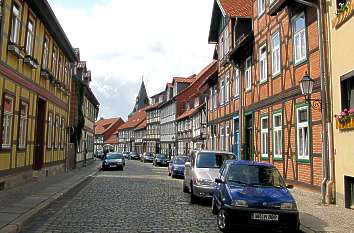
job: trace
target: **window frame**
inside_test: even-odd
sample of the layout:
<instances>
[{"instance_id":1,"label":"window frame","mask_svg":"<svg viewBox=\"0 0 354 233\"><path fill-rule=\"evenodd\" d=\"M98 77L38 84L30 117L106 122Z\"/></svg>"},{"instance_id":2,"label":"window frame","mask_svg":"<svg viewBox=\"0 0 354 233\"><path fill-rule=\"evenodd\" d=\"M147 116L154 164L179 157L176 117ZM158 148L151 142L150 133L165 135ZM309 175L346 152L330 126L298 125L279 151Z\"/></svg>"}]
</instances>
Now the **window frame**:
<instances>
[{"instance_id":1,"label":"window frame","mask_svg":"<svg viewBox=\"0 0 354 233\"><path fill-rule=\"evenodd\" d=\"M18 125L17 144L17 148L20 150L26 149L27 147L28 128L28 122L29 116L28 118L29 110L29 103L27 100L21 99L20 100L19 106L18 121ZM23 140L24 138L24 144L21 144L21 122L24 120L26 124L25 123L24 135L25 133ZM21 110L22 104L23 104L27 105L26 114L25 116L21 115Z\"/></svg>"},{"instance_id":2,"label":"window frame","mask_svg":"<svg viewBox=\"0 0 354 233\"><path fill-rule=\"evenodd\" d=\"M235 68L234 71L234 97L239 97L240 89L239 91L240 87L240 70L237 68Z\"/></svg>"},{"instance_id":3,"label":"window frame","mask_svg":"<svg viewBox=\"0 0 354 233\"><path fill-rule=\"evenodd\" d=\"M292 32L292 46L293 58L294 64L295 66L307 61L308 57L308 47L307 28L307 23L306 16L305 12L300 12L302 13L297 14L292 17L292 26L291 24ZM305 47L304 55L305 56L298 59L296 57L296 50L297 50L296 46L296 42L295 38L299 33L300 35L303 30L304 41L305 43L304 47ZM304 19L304 28L296 32L295 29L295 25L297 20L303 17ZM300 42L302 38L300 36ZM301 49L302 45L301 47L300 45L300 51Z\"/></svg>"},{"instance_id":4,"label":"window frame","mask_svg":"<svg viewBox=\"0 0 354 233\"><path fill-rule=\"evenodd\" d=\"M19 45L21 38L21 25L22 9L22 5L17 1L13 1L11 5L11 11L10 26L9 41L17 45ZM17 7L18 12L18 16L14 16L14 8ZM14 23L14 17L16 18L15 22L17 23L15 25ZM15 31L17 32L15 33L14 31ZM17 29L15 30L13 29ZM13 34L14 32L15 34Z\"/></svg>"},{"instance_id":5,"label":"window frame","mask_svg":"<svg viewBox=\"0 0 354 233\"><path fill-rule=\"evenodd\" d=\"M261 155L261 160L268 160L269 158L269 117L267 112L266 114L262 114L260 118L260 137L261 151L260 149ZM265 129L263 129L263 120L266 119L267 121L267 128ZM263 134L266 134L265 141L266 139L266 142L264 146L263 139ZM264 152L264 148L265 149L267 153L262 153Z\"/></svg>"},{"instance_id":6,"label":"window frame","mask_svg":"<svg viewBox=\"0 0 354 233\"><path fill-rule=\"evenodd\" d=\"M219 87L220 85L219 98L219 102L220 106L223 106L225 103L225 81L223 77L220 82L220 83Z\"/></svg>"},{"instance_id":7,"label":"window frame","mask_svg":"<svg viewBox=\"0 0 354 233\"><path fill-rule=\"evenodd\" d=\"M258 18L260 18L265 12L266 4L266 0L259 0L257 1L258 9Z\"/></svg>"},{"instance_id":8,"label":"window frame","mask_svg":"<svg viewBox=\"0 0 354 233\"><path fill-rule=\"evenodd\" d=\"M250 55L245 61L245 91L247 92L251 90L252 88L252 60ZM250 62L250 66L248 68L248 62Z\"/></svg>"},{"instance_id":9,"label":"window frame","mask_svg":"<svg viewBox=\"0 0 354 233\"><path fill-rule=\"evenodd\" d=\"M284 130L283 113L282 109L278 110L273 112L272 121L272 134L273 152L273 160L283 160L284 156L283 157L284 141L284 136L283 132ZM281 148L280 147L281 153L282 154L276 154L276 143L275 136L277 132L278 132L280 131L281 136L280 140L280 144ZM277 117L280 116L281 122L280 126L275 126L275 117ZM279 138L279 135L278 136Z\"/></svg>"},{"instance_id":10,"label":"window frame","mask_svg":"<svg viewBox=\"0 0 354 233\"><path fill-rule=\"evenodd\" d=\"M312 133L310 129L311 129L311 123L310 118L311 120L310 108L308 104L306 103L302 103L304 104L298 104L296 107L295 121L296 129L296 158L298 162L307 163L311 162L310 161L311 155L311 141ZM301 155L299 155L299 127L303 128L307 127L308 129L308 146L307 148L308 154L307 156ZM305 123L298 123L298 114L300 110L302 110L305 109L307 110L307 122Z\"/></svg>"},{"instance_id":11,"label":"window frame","mask_svg":"<svg viewBox=\"0 0 354 233\"><path fill-rule=\"evenodd\" d=\"M228 73L225 76L225 103L228 103L230 100L230 77Z\"/></svg>"},{"instance_id":12,"label":"window frame","mask_svg":"<svg viewBox=\"0 0 354 233\"><path fill-rule=\"evenodd\" d=\"M53 147L53 117L54 115L52 111L48 111L47 120L47 149L52 149Z\"/></svg>"},{"instance_id":13,"label":"window frame","mask_svg":"<svg viewBox=\"0 0 354 233\"><path fill-rule=\"evenodd\" d=\"M224 134L225 134L224 130L224 126L220 126L220 144L219 142L220 147L220 151L224 151L224 144L225 140L224 136L225 138Z\"/></svg>"},{"instance_id":14,"label":"window frame","mask_svg":"<svg viewBox=\"0 0 354 233\"><path fill-rule=\"evenodd\" d=\"M14 124L15 108L16 101L16 97L14 94L6 92L4 92L2 97L3 97L2 101L1 114L1 120L2 132L0 133L1 145L0 143L1 149L2 150L11 150L12 148L12 144ZM9 128L8 126L8 132L9 136L8 141L9 139L9 144L4 144L4 128L5 130L4 123L5 115L9 115L11 118L11 124ZM5 104L4 105L5 98L8 98L12 100L12 112L8 114L6 113L4 108Z\"/></svg>"},{"instance_id":15,"label":"window frame","mask_svg":"<svg viewBox=\"0 0 354 233\"><path fill-rule=\"evenodd\" d=\"M259 67L259 80L260 84L265 83L268 81L268 74L267 51L267 44L266 42L262 43L258 51L259 61L258 63ZM265 52L263 54L262 52L263 48ZM264 67L264 70L261 68ZM263 65L262 67L262 63L264 63Z\"/></svg>"},{"instance_id":16,"label":"window frame","mask_svg":"<svg viewBox=\"0 0 354 233\"><path fill-rule=\"evenodd\" d=\"M49 50L49 38L47 34L45 33L42 46L42 65L41 63L42 69L48 69Z\"/></svg>"},{"instance_id":17,"label":"window frame","mask_svg":"<svg viewBox=\"0 0 354 233\"><path fill-rule=\"evenodd\" d=\"M272 74L273 78L281 74L282 70L282 65L281 48L281 42L280 31L275 31L271 36L271 54L272 70ZM277 62L279 66L278 68L279 69L275 71L274 68L274 56L276 50L278 52L277 56L278 60ZM278 37L279 41L279 43L276 47L276 45L274 45L274 38L277 37Z\"/></svg>"}]
</instances>

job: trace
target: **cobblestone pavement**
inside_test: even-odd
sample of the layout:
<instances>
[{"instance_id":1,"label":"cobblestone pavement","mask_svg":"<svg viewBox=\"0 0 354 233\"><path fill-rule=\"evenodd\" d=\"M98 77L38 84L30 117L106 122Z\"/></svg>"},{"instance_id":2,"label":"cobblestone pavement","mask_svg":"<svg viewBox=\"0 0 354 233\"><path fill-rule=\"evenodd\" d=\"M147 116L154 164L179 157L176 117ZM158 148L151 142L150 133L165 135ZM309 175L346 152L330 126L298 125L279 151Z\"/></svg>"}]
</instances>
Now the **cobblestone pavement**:
<instances>
[{"instance_id":1,"label":"cobblestone pavement","mask_svg":"<svg viewBox=\"0 0 354 233\"><path fill-rule=\"evenodd\" d=\"M189 204L189 195L182 192L182 179L172 179L168 176L166 167L154 167L150 164L146 164L136 161L128 161L124 171L107 171L101 172L76 188L60 199L54 202L46 209L29 221L23 232L144 232L218 232L215 216L211 214L210 202L193 205Z\"/></svg>"}]
</instances>

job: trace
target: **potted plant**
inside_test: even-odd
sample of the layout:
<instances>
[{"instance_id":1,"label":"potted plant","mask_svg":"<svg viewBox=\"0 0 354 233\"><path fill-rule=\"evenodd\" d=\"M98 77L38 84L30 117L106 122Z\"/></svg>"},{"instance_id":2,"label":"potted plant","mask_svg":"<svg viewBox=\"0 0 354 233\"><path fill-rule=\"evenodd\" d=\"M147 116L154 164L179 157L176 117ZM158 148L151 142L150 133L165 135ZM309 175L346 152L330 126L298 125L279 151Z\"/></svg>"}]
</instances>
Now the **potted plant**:
<instances>
[{"instance_id":1,"label":"potted plant","mask_svg":"<svg viewBox=\"0 0 354 233\"><path fill-rule=\"evenodd\" d=\"M336 114L335 117L336 121L336 125L338 129L347 129L354 128L354 109L344 109L340 114Z\"/></svg>"}]
</instances>

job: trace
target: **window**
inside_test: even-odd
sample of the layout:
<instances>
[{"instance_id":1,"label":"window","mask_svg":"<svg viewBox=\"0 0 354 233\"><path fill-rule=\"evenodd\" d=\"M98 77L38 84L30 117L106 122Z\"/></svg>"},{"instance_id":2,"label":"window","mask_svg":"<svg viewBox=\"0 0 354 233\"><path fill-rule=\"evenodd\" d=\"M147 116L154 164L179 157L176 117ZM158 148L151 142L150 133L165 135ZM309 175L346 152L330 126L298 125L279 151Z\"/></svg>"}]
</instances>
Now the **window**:
<instances>
[{"instance_id":1,"label":"window","mask_svg":"<svg viewBox=\"0 0 354 233\"><path fill-rule=\"evenodd\" d=\"M220 39L219 40L219 59L221 60L224 56L224 36L222 32Z\"/></svg>"},{"instance_id":2,"label":"window","mask_svg":"<svg viewBox=\"0 0 354 233\"><path fill-rule=\"evenodd\" d=\"M239 82L240 74L239 69L236 68L234 72L235 72L234 75L234 95L235 97L239 96Z\"/></svg>"},{"instance_id":3,"label":"window","mask_svg":"<svg viewBox=\"0 0 354 233\"><path fill-rule=\"evenodd\" d=\"M341 82L341 92L342 106L342 110L347 109L354 109L354 77L351 77L342 81Z\"/></svg>"},{"instance_id":4,"label":"window","mask_svg":"<svg viewBox=\"0 0 354 233\"><path fill-rule=\"evenodd\" d=\"M265 11L265 2L266 4L265 0L258 0L258 16L264 15L263 14Z\"/></svg>"},{"instance_id":5,"label":"window","mask_svg":"<svg viewBox=\"0 0 354 233\"><path fill-rule=\"evenodd\" d=\"M273 4L275 0L270 0L269 3L269 5L272 5Z\"/></svg>"},{"instance_id":6,"label":"window","mask_svg":"<svg viewBox=\"0 0 354 233\"><path fill-rule=\"evenodd\" d=\"M59 148L60 140L60 119L58 115L56 115L55 120L55 130L54 145L55 148Z\"/></svg>"},{"instance_id":7,"label":"window","mask_svg":"<svg viewBox=\"0 0 354 233\"><path fill-rule=\"evenodd\" d=\"M225 145L226 151L229 151L230 137L229 139L230 135L230 128L228 125L226 128L226 138L225 142L226 140Z\"/></svg>"},{"instance_id":8,"label":"window","mask_svg":"<svg viewBox=\"0 0 354 233\"><path fill-rule=\"evenodd\" d=\"M226 26L224 30L224 34L223 38L224 40L223 44L224 48L223 47L224 51L224 55L228 54L229 49L228 38L228 27Z\"/></svg>"},{"instance_id":9,"label":"window","mask_svg":"<svg viewBox=\"0 0 354 233\"><path fill-rule=\"evenodd\" d=\"M48 148L52 148L53 140L53 115L50 111L48 114L48 121L47 138L47 146Z\"/></svg>"},{"instance_id":10,"label":"window","mask_svg":"<svg viewBox=\"0 0 354 233\"><path fill-rule=\"evenodd\" d=\"M245 75L246 91L252 90L251 89L251 84L252 80L250 79L252 79L251 74L251 57L250 57L246 59L245 66Z\"/></svg>"},{"instance_id":11,"label":"window","mask_svg":"<svg viewBox=\"0 0 354 233\"><path fill-rule=\"evenodd\" d=\"M217 99L216 90L216 86L214 86L213 89L213 99L214 97L213 102L213 109L215 110L217 107Z\"/></svg>"},{"instance_id":12,"label":"window","mask_svg":"<svg viewBox=\"0 0 354 233\"><path fill-rule=\"evenodd\" d=\"M32 55L33 51L34 32L34 28L33 23L31 19L29 19L27 26L27 30L26 47L26 51L28 55Z\"/></svg>"},{"instance_id":13,"label":"window","mask_svg":"<svg viewBox=\"0 0 354 233\"><path fill-rule=\"evenodd\" d=\"M280 73L281 65L280 39L279 32L277 32L273 35L272 36L271 43L272 55L271 53L272 61L272 75L275 76Z\"/></svg>"},{"instance_id":14,"label":"window","mask_svg":"<svg viewBox=\"0 0 354 233\"><path fill-rule=\"evenodd\" d=\"M300 160L304 160L308 161L309 159L309 121L308 116L309 118L308 107L306 106L297 109L297 116L296 114L297 120L297 151L298 159Z\"/></svg>"},{"instance_id":15,"label":"window","mask_svg":"<svg viewBox=\"0 0 354 233\"><path fill-rule=\"evenodd\" d=\"M302 13L294 18L293 21L293 50L294 54L295 64L297 64L305 60L306 60L307 56L306 51L307 49L305 31L305 17L304 13Z\"/></svg>"},{"instance_id":16,"label":"window","mask_svg":"<svg viewBox=\"0 0 354 233\"><path fill-rule=\"evenodd\" d=\"M224 79L222 79L220 83L220 97L219 95L220 101L220 105L223 105L224 103L224 87L225 89L224 83Z\"/></svg>"},{"instance_id":17,"label":"window","mask_svg":"<svg viewBox=\"0 0 354 233\"><path fill-rule=\"evenodd\" d=\"M13 6L12 11L12 15L11 24L12 22L11 29L10 39L12 43L18 44L19 43L20 25L20 7L16 4L18 3L14 3Z\"/></svg>"},{"instance_id":18,"label":"window","mask_svg":"<svg viewBox=\"0 0 354 233\"><path fill-rule=\"evenodd\" d=\"M57 49L53 48L52 55L52 71L54 76L56 76L57 61L56 54L56 50Z\"/></svg>"},{"instance_id":19,"label":"window","mask_svg":"<svg viewBox=\"0 0 354 233\"><path fill-rule=\"evenodd\" d=\"M10 96L6 95L4 95L3 106L3 122L2 141L2 147L6 147L7 148L11 147L12 141L12 128L13 122L14 102L14 98Z\"/></svg>"},{"instance_id":20,"label":"window","mask_svg":"<svg viewBox=\"0 0 354 233\"><path fill-rule=\"evenodd\" d=\"M224 138L225 132L223 131L225 131L224 127L221 127L220 130L220 150L223 151L224 149Z\"/></svg>"},{"instance_id":21,"label":"window","mask_svg":"<svg viewBox=\"0 0 354 233\"><path fill-rule=\"evenodd\" d=\"M19 128L18 133L19 131L18 140L18 147L24 149L22 148L26 148L27 135L28 109L28 104L25 102L21 101L20 106L20 113L19 124Z\"/></svg>"},{"instance_id":22,"label":"window","mask_svg":"<svg viewBox=\"0 0 354 233\"><path fill-rule=\"evenodd\" d=\"M273 115L273 147L274 158L277 159L282 159L282 119L282 113L277 113Z\"/></svg>"},{"instance_id":23,"label":"window","mask_svg":"<svg viewBox=\"0 0 354 233\"><path fill-rule=\"evenodd\" d=\"M59 59L58 64L59 67L58 72L58 80L62 81L62 77L63 65L63 59L62 55L59 55Z\"/></svg>"},{"instance_id":24,"label":"window","mask_svg":"<svg viewBox=\"0 0 354 233\"><path fill-rule=\"evenodd\" d=\"M64 147L64 142L66 137L65 136L65 122L64 117L61 118L60 127L61 131L60 132L60 148L63 149Z\"/></svg>"},{"instance_id":25,"label":"window","mask_svg":"<svg viewBox=\"0 0 354 233\"><path fill-rule=\"evenodd\" d=\"M268 117L262 117L261 120L261 157L264 158L268 158Z\"/></svg>"},{"instance_id":26,"label":"window","mask_svg":"<svg viewBox=\"0 0 354 233\"><path fill-rule=\"evenodd\" d=\"M43 44L43 48L42 61L42 67L43 69L47 69L48 67L48 52L49 54L48 47L48 38L45 36Z\"/></svg>"},{"instance_id":27,"label":"window","mask_svg":"<svg viewBox=\"0 0 354 233\"><path fill-rule=\"evenodd\" d=\"M267 52L266 43L259 48L259 61L260 83L266 82L267 80Z\"/></svg>"},{"instance_id":28,"label":"window","mask_svg":"<svg viewBox=\"0 0 354 233\"><path fill-rule=\"evenodd\" d=\"M210 90L209 106L209 110L212 111L213 109L213 97L214 99L213 94L213 87L211 87Z\"/></svg>"},{"instance_id":29,"label":"window","mask_svg":"<svg viewBox=\"0 0 354 233\"><path fill-rule=\"evenodd\" d=\"M228 74L225 79L226 80L225 95L225 102L228 102L230 98L230 80Z\"/></svg>"}]
</instances>

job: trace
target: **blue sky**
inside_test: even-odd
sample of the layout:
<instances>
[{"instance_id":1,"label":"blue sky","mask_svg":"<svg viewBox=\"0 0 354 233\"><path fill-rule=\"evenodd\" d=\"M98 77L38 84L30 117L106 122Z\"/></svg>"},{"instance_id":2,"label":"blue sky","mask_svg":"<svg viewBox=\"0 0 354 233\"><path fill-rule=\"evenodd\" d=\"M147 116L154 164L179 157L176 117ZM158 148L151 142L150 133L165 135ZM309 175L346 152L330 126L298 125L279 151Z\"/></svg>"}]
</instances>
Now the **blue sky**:
<instances>
[{"instance_id":1,"label":"blue sky","mask_svg":"<svg viewBox=\"0 0 354 233\"><path fill-rule=\"evenodd\" d=\"M214 45L208 45L208 36L213 0L85 0L48 0L72 45L80 48L81 60L87 61L88 69L92 70L92 81L90 86L100 102L100 117L115 117L120 116L126 119L133 108L143 74L149 97L163 90L166 83L171 81L173 76L188 76L197 73L212 61Z\"/></svg>"}]
</instances>

